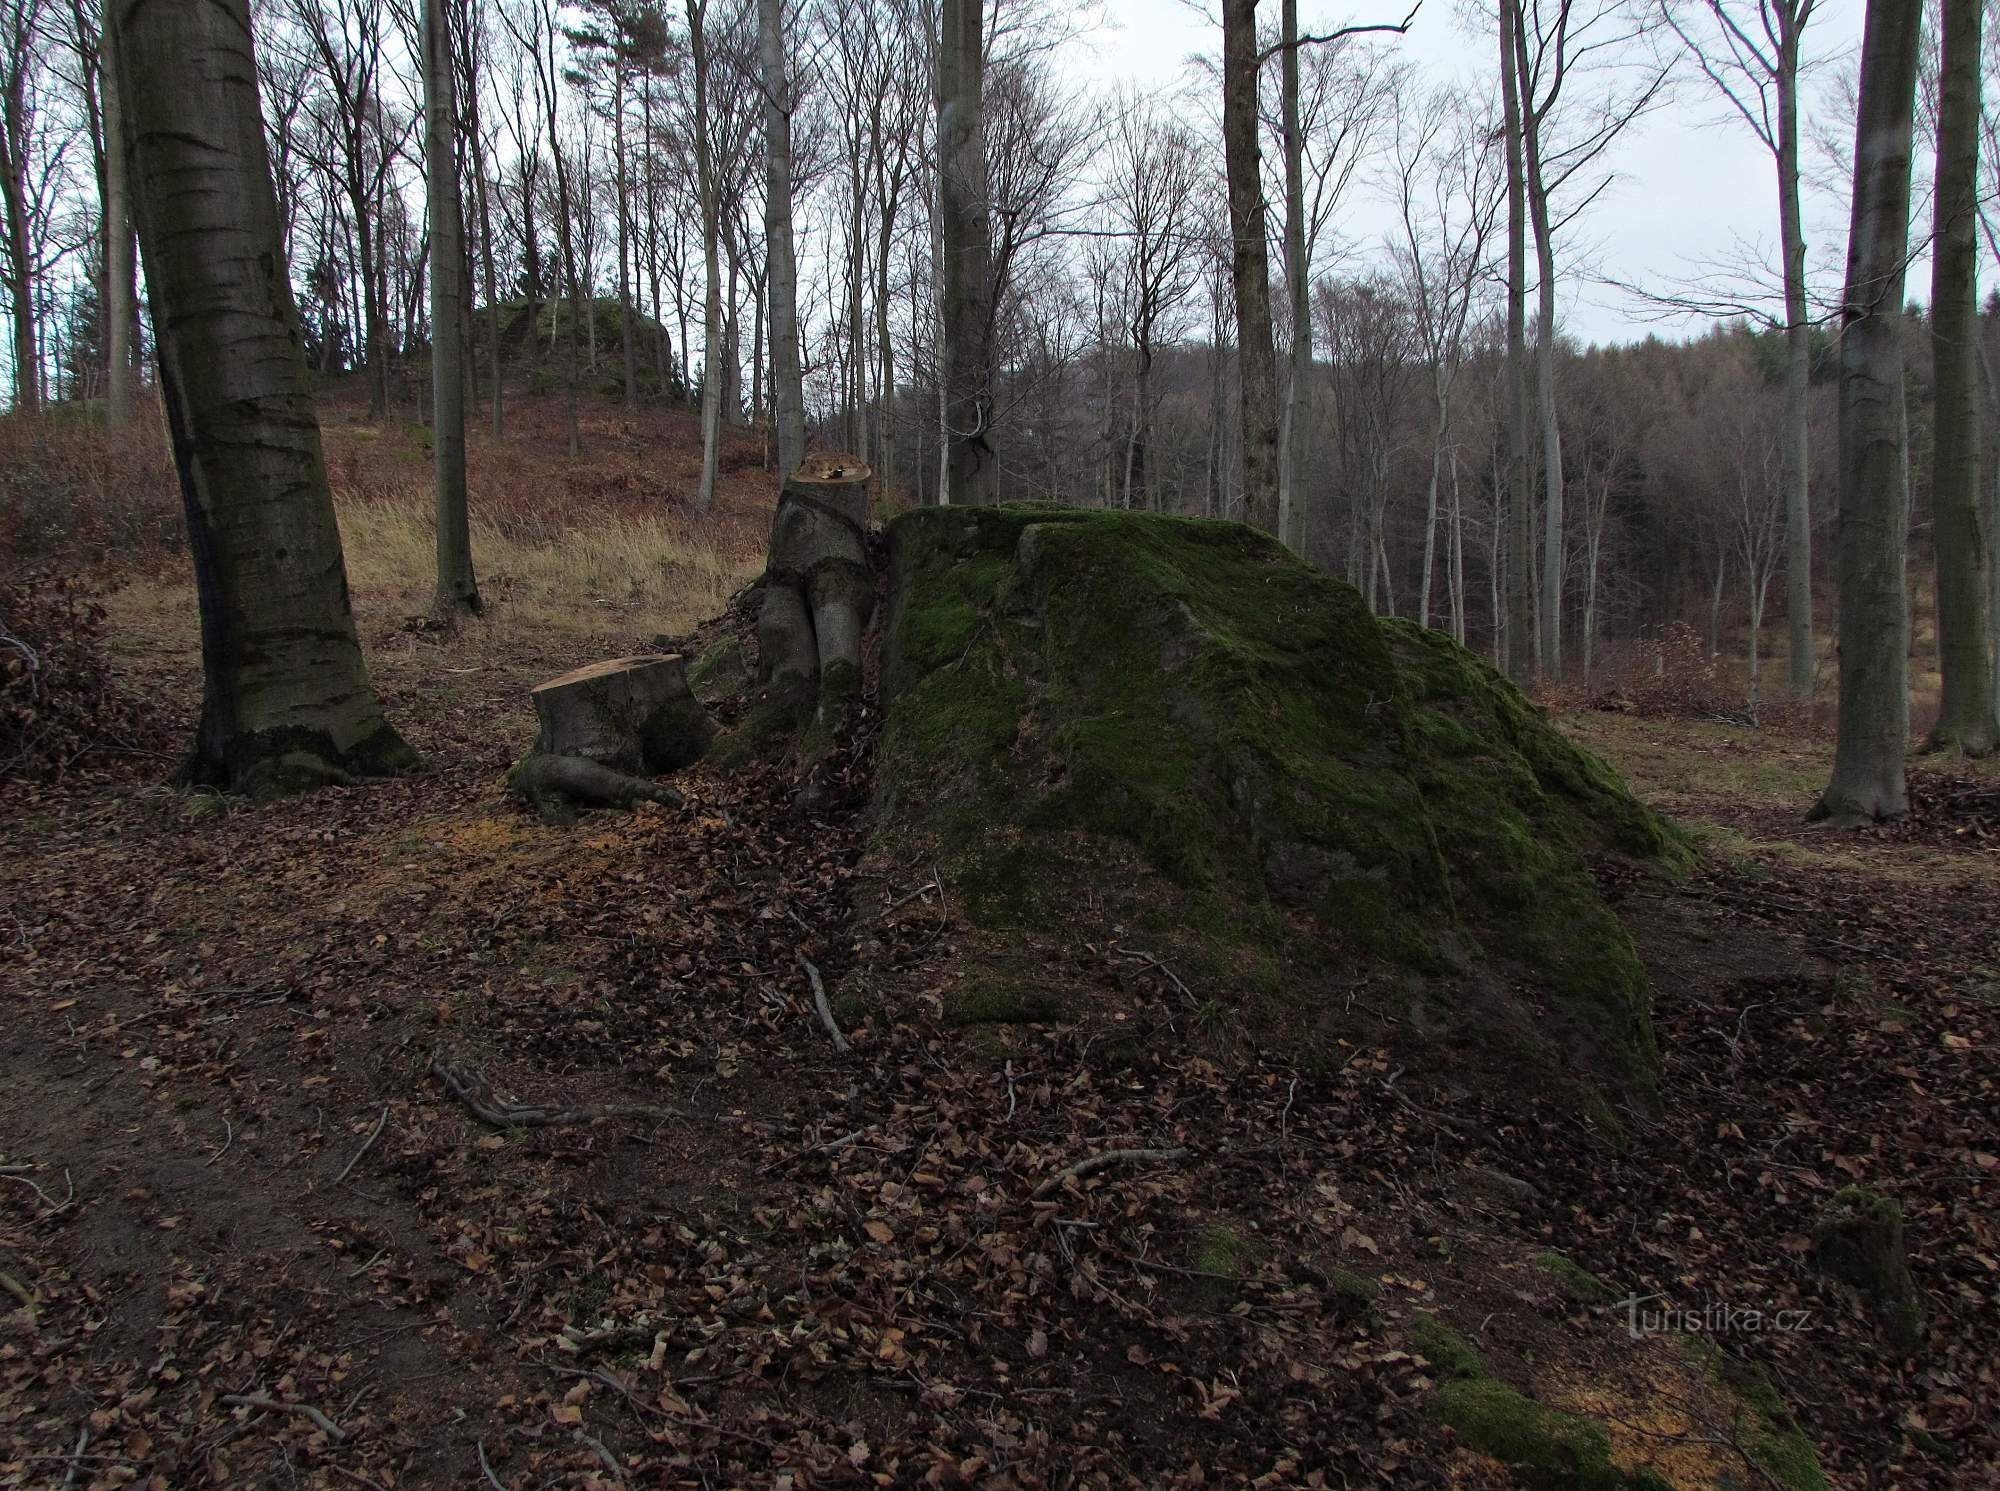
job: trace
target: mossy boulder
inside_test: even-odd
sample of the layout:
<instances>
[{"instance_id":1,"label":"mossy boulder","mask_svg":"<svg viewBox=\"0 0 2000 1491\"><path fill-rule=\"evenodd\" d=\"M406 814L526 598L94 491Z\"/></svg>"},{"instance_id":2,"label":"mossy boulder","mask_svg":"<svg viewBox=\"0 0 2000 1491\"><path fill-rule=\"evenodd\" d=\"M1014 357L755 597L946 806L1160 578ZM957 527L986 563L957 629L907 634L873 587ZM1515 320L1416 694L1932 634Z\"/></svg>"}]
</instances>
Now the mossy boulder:
<instances>
[{"instance_id":1,"label":"mossy boulder","mask_svg":"<svg viewBox=\"0 0 2000 1491\"><path fill-rule=\"evenodd\" d=\"M1243 526L1158 516L1034 508L923 510L893 522L883 680L885 723L877 774L878 830L898 842L917 836L942 858L970 920L987 932L1047 933L1088 903L1213 994L1239 1002L1250 1029L1283 1029L1306 1063L1341 1039L1380 1039L1445 1056L1432 1070L1511 1072L1575 1092L1645 1094L1657 1072L1645 977L1628 938L1596 889L1591 862L1611 854L1673 866L1687 854L1680 836L1631 797L1611 769L1567 740L1487 664L1437 632L1372 615L1359 595Z\"/></svg>"}]
</instances>

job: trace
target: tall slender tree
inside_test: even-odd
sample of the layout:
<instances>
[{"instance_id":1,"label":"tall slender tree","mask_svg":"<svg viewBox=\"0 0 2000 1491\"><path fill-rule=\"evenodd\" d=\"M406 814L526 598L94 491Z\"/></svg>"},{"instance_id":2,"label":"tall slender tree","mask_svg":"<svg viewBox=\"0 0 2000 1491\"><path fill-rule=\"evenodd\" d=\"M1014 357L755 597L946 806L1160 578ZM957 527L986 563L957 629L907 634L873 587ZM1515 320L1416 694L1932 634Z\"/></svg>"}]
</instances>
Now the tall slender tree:
<instances>
[{"instance_id":1,"label":"tall slender tree","mask_svg":"<svg viewBox=\"0 0 2000 1491\"><path fill-rule=\"evenodd\" d=\"M765 214L773 408L780 476L790 476L804 458L804 405L798 325L797 270L793 229L792 90L784 27L785 0L758 0L760 56L766 154L766 191Z\"/></svg>"},{"instance_id":2,"label":"tall slender tree","mask_svg":"<svg viewBox=\"0 0 2000 1491\"><path fill-rule=\"evenodd\" d=\"M1994 667L1988 627L1988 554L1981 521L1981 453L1982 411L1978 361L1977 240L1983 0L1942 0L1931 324L1935 374L1933 493L1937 602L1942 679L1941 710L1929 744L1981 756L1996 746Z\"/></svg>"},{"instance_id":3,"label":"tall slender tree","mask_svg":"<svg viewBox=\"0 0 2000 1491\"><path fill-rule=\"evenodd\" d=\"M1812 690L1816 668L1813 626L1809 419L1812 326L1807 297L1807 264L1801 200L1800 93L1805 36L1818 0L1662 0L1660 13L1710 87L1770 153L1775 167L1779 214L1785 356L1784 432L1787 602L1790 688L1800 696Z\"/></svg>"},{"instance_id":4,"label":"tall slender tree","mask_svg":"<svg viewBox=\"0 0 2000 1491\"><path fill-rule=\"evenodd\" d=\"M938 72L938 185L942 264L941 315L944 449L942 503L985 506L997 500L999 471L993 443L993 346L996 290L991 235L984 115L985 45L983 0L941 0Z\"/></svg>"},{"instance_id":5,"label":"tall slender tree","mask_svg":"<svg viewBox=\"0 0 2000 1491\"><path fill-rule=\"evenodd\" d=\"M1517 40L1520 23L1519 0L1499 0L1499 37L1507 200L1505 415L1507 433L1505 666L1508 676L1523 687L1535 678L1539 635L1536 629L1531 584L1533 502L1526 364L1526 255L1527 213L1522 138L1523 113Z\"/></svg>"},{"instance_id":6,"label":"tall slender tree","mask_svg":"<svg viewBox=\"0 0 2000 1491\"><path fill-rule=\"evenodd\" d=\"M274 795L412 766L416 756L383 718L359 648L259 109L248 0L110 0L107 13L159 355L162 393L188 521L201 621L205 701L185 779L260 795Z\"/></svg>"},{"instance_id":7,"label":"tall slender tree","mask_svg":"<svg viewBox=\"0 0 2000 1491\"><path fill-rule=\"evenodd\" d=\"M1237 326L1239 411L1243 445L1245 522L1275 534L1279 525L1279 412L1258 114L1260 56L1256 20L1257 0L1223 0L1222 120Z\"/></svg>"},{"instance_id":8,"label":"tall slender tree","mask_svg":"<svg viewBox=\"0 0 2000 1491\"><path fill-rule=\"evenodd\" d=\"M422 0L426 172L429 227L436 577L436 604L444 610L479 612L481 603L472 562L469 528L465 439L466 373L464 332L467 318L466 259L456 146L455 69L447 0Z\"/></svg>"},{"instance_id":9,"label":"tall slender tree","mask_svg":"<svg viewBox=\"0 0 2000 1491\"><path fill-rule=\"evenodd\" d=\"M1908 251L1914 108L1923 0L1869 0L1864 27L1853 161L1853 191L1844 294L1839 393L1839 714L1834 772L1811 817L1845 823L1900 818L1907 810L1904 772L1908 742L1908 615L1905 568L1908 509L1908 437L1901 328Z\"/></svg>"},{"instance_id":10,"label":"tall slender tree","mask_svg":"<svg viewBox=\"0 0 2000 1491\"><path fill-rule=\"evenodd\" d=\"M112 33L107 19L102 19L100 87L102 91L105 140L105 200L103 215L106 265L104 315L107 321L107 421L113 429L124 426L130 419L134 388L134 333L136 310L136 257L132 231L129 174L123 143L123 112L111 58Z\"/></svg>"}]
</instances>

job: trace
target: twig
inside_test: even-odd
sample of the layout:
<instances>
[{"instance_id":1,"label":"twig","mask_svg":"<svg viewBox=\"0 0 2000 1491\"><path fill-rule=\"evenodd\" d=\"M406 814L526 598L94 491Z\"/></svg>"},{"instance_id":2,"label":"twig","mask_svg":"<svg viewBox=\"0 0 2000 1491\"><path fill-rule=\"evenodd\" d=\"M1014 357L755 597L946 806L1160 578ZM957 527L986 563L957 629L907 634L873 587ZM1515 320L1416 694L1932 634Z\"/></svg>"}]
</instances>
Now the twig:
<instances>
[{"instance_id":1,"label":"twig","mask_svg":"<svg viewBox=\"0 0 2000 1491\"><path fill-rule=\"evenodd\" d=\"M37 1322L37 1312L34 1294L28 1287L9 1273L0 1270L0 1288L19 1300L32 1325Z\"/></svg>"},{"instance_id":2,"label":"twig","mask_svg":"<svg viewBox=\"0 0 2000 1491\"><path fill-rule=\"evenodd\" d=\"M68 1491L74 1484L84 1452L89 1442L90 1433L87 1421L80 1429L76 1447L71 1456L62 1484L62 1491Z\"/></svg>"},{"instance_id":3,"label":"twig","mask_svg":"<svg viewBox=\"0 0 2000 1491\"><path fill-rule=\"evenodd\" d=\"M307 1404L281 1402L264 1395L229 1394L222 1397L220 1401L226 1404L247 1407L265 1411L289 1413L305 1417L337 1444L345 1441L349 1434L317 1408Z\"/></svg>"},{"instance_id":4,"label":"twig","mask_svg":"<svg viewBox=\"0 0 2000 1491\"><path fill-rule=\"evenodd\" d=\"M1287 1099L1281 1114L1281 1135L1280 1142L1281 1148L1288 1143L1288 1119L1294 1103L1299 1078L1295 1077L1288 1084Z\"/></svg>"},{"instance_id":5,"label":"twig","mask_svg":"<svg viewBox=\"0 0 2000 1491\"><path fill-rule=\"evenodd\" d=\"M74 1200L74 1185L69 1170L64 1170L67 1192L64 1201L58 1204L33 1180L24 1174L0 1173L0 1178L10 1179L29 1187L49 1209L35 1220L45 1220L67 1209Z\"/></svg>"},{"instance_id":6,"label":"twig","mask_svg":"<svg viewBox=\"0 0 2000 1491\"><path fill-rule=\"evenodd\" d=\"M1186 1147L1167 1148L1130 1148L1104 1151L1081 1160L1043 1180L1032 1193L1035 1200L1044 1199L1061 1188L1065 1181L1074 1178L1080 1179L1120 1164L1175 1161L1185 1158L1190 1152Z\"/></svg>"},{"instance_id":7,"label":"twig","mask_svg":"<svg viewBox=\"0 0 2000 1491\"><path fill-rule=\"evenodd\" d=\"M1121 947L1117 949L1125 956L1137 959L1153 967L1165 975L1185 998L1192 1000L1194 996L1188 986L1163 962L1153 955L1137 949Z\"/></svg>"},{"instance_id":8,"label":"twig","mask_svg":"<svg viewBox=\"0 0 2000 1491\"><path fill-rule=\"evenodd\" d=\"M589 1434L579 1426L574 1431L576 1438L585 1444L595 1452L614 1479L622 1483L626 1478L624 1470L610 1449L600 1440Z\"/></svg>"},{"instance_id":9,"label":"twig","mask_svg":"<svg viewBox=\"0 0 2000 1491\"><path fill-rule=\"evenodd\" d=\"M378 1121L361 1147L353 1156L332 1183L336 1187L343 1183L359 1162L372 1148L385 1128L390 1112L390 1106L385 1103Z\"/></svg>"},{"instance_id":10,"label":"twig","mask_svg":"<svg viewBox=\"0 0 2000 1491\"><path fill-rule=\"evenodd\" d=\"M358 1472L345 1468L330 1460L321 1460L320 1465L340 1476L368 1488L372 1491L390 1491L382 1483Z\"/></svg>"},{"instance_id":11,"label":"twig","mask_svg":"<svg viewBox=\"0 0 2000 1491\"><path fill-rule=\"evenodd\" d=\"M835 1021L825 990L820 972L811 961L801 954L798 960L808 977L812 988L814 1005L822 1024L831 1038L838 1053L847 1054L852 1050Z\"/></svg>"},{"instance_id":12,"label":"twig","mask_svg":"<svg viewBox=\"0 0 2000 1491\"><path fill-rule=\"evenodd\" d=\"M225 1115L224 1120L226 1133L225 1142L204 1164L204 1168L211 1167L225 1155L233 1143L233 1126Z\"/></svg>"},{"instance_id":13,"label":"twig","mask_svg":"<svg viewBox=\"0 0 2000 1491\"><path fill-rule=\"evenodd\" d=\"M430 1069L457 1102L482 1123L503 1130L542 1127L561 1127L609 1118L628 1118L663 1121L696 1117L679 1110L643 1105L602 1105L560 1110L500 1104L491 1099L485 1082L475 1074L467 1074L441 1060L434 1060ZM714 1121L725 1122L733 1120L722 1118Z\"/></svg>"},{"instance_id":14,"label":"twig","mask_svg":"<svg viewBox=\"0 0 2000 1491\"><path fill-rule=\"evenodd\" d=\"M499 1479L488 1462L482 1438L476 1442L478 1461L483 1474L488 1483L497 1491L508 1491Z\"/></svg>"},{"instance_id":15,"label":"twig","mask_svg":"<svg viewBox=\"0 0 2000 1491\"><path fill-rule=\"evenodd\" d=\"M880 910L863 919L856 926L865 926L886 918L910 902L927 895L934 889L942 896L943 890L934 869L933 877L911 892L899 898Z\"/></svg>"}]
</instances>

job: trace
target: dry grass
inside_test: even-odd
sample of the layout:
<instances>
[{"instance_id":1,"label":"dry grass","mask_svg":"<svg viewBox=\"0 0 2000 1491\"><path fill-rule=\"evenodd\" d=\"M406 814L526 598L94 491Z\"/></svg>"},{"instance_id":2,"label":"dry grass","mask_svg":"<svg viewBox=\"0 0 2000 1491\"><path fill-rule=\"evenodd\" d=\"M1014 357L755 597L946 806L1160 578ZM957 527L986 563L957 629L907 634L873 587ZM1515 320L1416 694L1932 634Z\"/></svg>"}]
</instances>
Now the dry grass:
<instances>
[{"instance_id":1,"label":"dry grass","mask_svg":"<svg viewBox=\"0 0 2000 1491\"><path fill-rule=\"evenodd\" d=\"M497 624L565 632L602 630L607 610L640 615L653 630L676 634L719 612L731 594L760 571L762 557L738 544L727 545L695 522L666 515L602 514L540 541L526 541L489 516L473 519L472 544L483 595ZM413 615L428 609L434 575L434 525L430 511L416 502L373 498L339 503L339 520L350 579L359 603L368 608L397 607Z\"/></svg>"}]
</instances>

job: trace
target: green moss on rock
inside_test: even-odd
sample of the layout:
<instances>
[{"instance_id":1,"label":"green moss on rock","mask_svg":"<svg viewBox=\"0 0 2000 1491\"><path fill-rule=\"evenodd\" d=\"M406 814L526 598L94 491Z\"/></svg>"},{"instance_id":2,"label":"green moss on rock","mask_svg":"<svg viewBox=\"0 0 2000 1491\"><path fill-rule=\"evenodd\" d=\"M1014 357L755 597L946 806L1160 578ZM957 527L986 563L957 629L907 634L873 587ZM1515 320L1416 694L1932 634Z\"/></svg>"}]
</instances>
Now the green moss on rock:
<instances>
[{"instance_id":1,"label":"green moss on rock","mask_svg":"<svg viewBox=\"0 0 2000 1491\"><path fill-rule=\"evenodd\" d=\"M1006 508L921 510L892 524L890 601L884 657L885 728L876 787L885 832L928 836L943 854L971 917L988 930L1056 925L1086 889L1132 925L1170 924L1180 955L1265 971L1256 984L1204 991L1241 999L1250 1028L1284 1028L1302 1059L1358 1030L1340 990L1385 968L1402 969L1386 1019L1368 1033L1434 1051L1446 1063L1586 1090L1643 1094L1656 1074L1645 978L1627 936L1596 892L1588 861L1614 852L1674 865L1686 856L1681 837L1628 795L1610 769L1565 739L1487 665L1440 634L1372 615L1358 594L1243 526L1146 515Z\"/></svg>"},{"instance_id":2,"label":"green moss on rock","mask_svg":"<svg viewBox=\"0 0 2000 1491\"><path fill-rule=\"evenodd\" d=\"M1661 1484L1651 1472L1628 1473L1613 1462L1608 1431L1591 1420L1552 1410L1495 1379L1476 1377L1451 1381L1439 1388L1435 1405L1439 1416L1464 1443L1505 1463L1524 1482L1543 1491L1619 1491Z\"/></svg>"}]
</instances>

